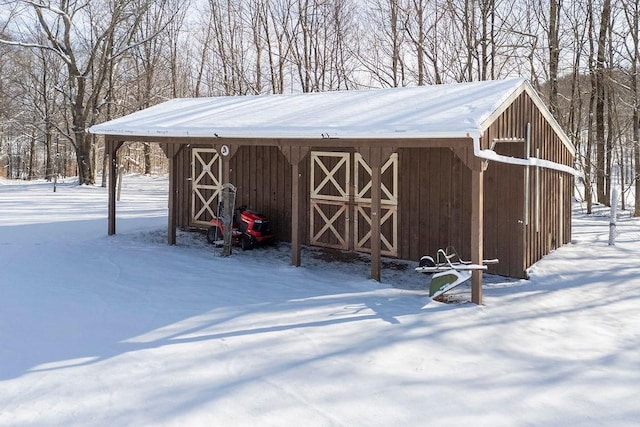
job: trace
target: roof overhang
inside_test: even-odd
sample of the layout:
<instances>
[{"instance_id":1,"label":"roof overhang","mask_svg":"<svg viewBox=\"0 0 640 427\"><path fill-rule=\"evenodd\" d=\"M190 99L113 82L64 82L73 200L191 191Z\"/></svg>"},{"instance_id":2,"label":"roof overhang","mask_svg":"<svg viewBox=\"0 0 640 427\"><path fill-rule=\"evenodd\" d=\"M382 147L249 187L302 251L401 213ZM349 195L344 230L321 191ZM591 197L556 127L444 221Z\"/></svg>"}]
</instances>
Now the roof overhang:
<instances>
[{"instance_id":1,"label":"roof overhang","mask_svg":"<svg viewBox=\"0 0 640 427\"><path fill-rule=\"evenodd\" d=\"M523 79L507 80L382 89L278 95L258 95L204 98L186 98L176 99L91 127L88 131L95 134L116 135L124 137L153 137L162 138L179 137L196 138L295 139L406 139L458 138L481 133L480 124L497 108L501 106L508 95L524 83Z\"/></svg>"},{"instance_id":2,"label":"roof overhang","mask_svg":"<svg viewBox=\"0 0 640 427\"><path fill-rule=\"evenodd\" d=\"M187 98L175 99L90 128L88 132L105 135L111 140L164 142L177 144L237 142L252 145L288 144L333 147L368 143L401 146L452 146L440 141L467 140L480 137L498 117L524 92L528 95L571 154L576 155L574 146L533 88L525 79L503 80L401 88L278 95L260 95L205 98Z\"/></svg>"}]
</instances>

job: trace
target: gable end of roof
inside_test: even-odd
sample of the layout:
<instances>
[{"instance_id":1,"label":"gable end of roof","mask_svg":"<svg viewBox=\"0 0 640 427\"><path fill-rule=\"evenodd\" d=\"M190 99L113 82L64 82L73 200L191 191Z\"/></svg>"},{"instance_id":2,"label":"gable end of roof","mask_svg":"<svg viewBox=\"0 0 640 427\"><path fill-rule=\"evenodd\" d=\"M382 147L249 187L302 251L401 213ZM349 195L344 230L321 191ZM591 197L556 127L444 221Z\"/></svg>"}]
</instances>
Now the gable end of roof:
<instances>
[{"instance_id":1,"label":"gable end of roof","mask_svg":"<svg viewBox=\"0 0 640 427\"><path fill-rule=\"evenodd\" d=\"M482 133L484 133L499 116L504 113L511 104L525 91L529 97L558 136L563 144L570 152L572 156L575 156L576 151L574 146L571 141L555 118L537 93L533 88L528 81L523 81L523 83L514 90L493 113L486 118L481 124Z\"/></svg>"}]
</instances>

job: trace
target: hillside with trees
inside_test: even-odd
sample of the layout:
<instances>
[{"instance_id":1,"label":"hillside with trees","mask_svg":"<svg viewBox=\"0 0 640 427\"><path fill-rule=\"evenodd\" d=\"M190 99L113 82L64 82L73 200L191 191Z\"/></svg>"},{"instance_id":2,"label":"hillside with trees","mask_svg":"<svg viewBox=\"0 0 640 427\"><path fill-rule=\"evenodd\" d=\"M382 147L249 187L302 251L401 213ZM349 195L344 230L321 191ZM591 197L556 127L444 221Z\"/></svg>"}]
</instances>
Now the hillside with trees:
<instances>
[{"instance_id":1,"label":"hillside with trees","mask_svg":"<svg viewBox=\"0 0 640 427\"><path fill-rule=\"evenodd\" d=\"M581 170L588 212L594 202L608 204L612 187L632 188L640 197L640 83L637 76L640 63L640 0L233 0L56 0L0 0L0 173L15 179L51 178L55 175L78 175L82 184L94 184L104 169L103 143L85 130L92 125L154 105L170 98L187 97L327 91L434 84L495 79L519 76L529 79L578 149L576 167ZM147 174L163 172L167 165L161 150L153 144L130 144L121 150L122 162L128 170ZM640 203L635 202L636 215L640 215Z\"/></svg>"}]
</instances>

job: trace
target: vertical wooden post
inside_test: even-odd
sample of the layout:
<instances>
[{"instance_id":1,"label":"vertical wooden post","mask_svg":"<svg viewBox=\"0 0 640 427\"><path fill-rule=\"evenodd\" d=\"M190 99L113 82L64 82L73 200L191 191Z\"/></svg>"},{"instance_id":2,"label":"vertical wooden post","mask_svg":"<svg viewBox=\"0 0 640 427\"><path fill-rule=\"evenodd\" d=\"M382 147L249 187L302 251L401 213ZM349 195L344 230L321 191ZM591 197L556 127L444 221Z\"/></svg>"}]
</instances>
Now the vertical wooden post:
<instances>
[{"instance_id":1,"label":"vertical wooden post","mask_svg":"<svg viewBox=\"0 0 640 427\"><path fill-rule=\"evenodd\" d=\"M230 181L230 157L226 156L222 158L222 184L228 183L232 183Z\"/></svg>"},{"instance_id":2,"label":"vertical wooden post","mask_svg":"<svg viewBox=\"0 0 640 427\"><path fill-rule=\"evenodd\" d=\"M381 180L382 154L380 149L372 149L369 161L371 169L371 229L371 278L377 281L381 281Z\"/></svg>"},{"instance_id":3,"label":"vertical wooden post","mask_svg":"<svg viewBox=\"0 0 640 427\"><path fill-rule=\"evenodd\" d=\"M483 258L483 223L484 201L483 185L484 173L481 166L478 170L472 168L472 206L471 229L471 261L475 264L482 264ZM482 304L482 270L474 270L472 273L472 283L471 296L472 302L479 305Z\"/></svg>"},{"instance_id":4,"label":"vertical wooden post","mask_svg":"<svg viewBox=\"0 0 640 427\"><path fill-rule=\"evenodd\" d=\"M116 232L116 193L117 171L117 151L123 143L122 141L117 141L107 138L105 142L105 146L108 156L109 165L108 188L108 235L114 235Z\"/></svg>"},{"instance_id":5,"label":"vertical wooden post","mask_svg":"<svg viewBox=\"0 0 640 427\"><path fill-rule=\"evenodd\" d=\"M223 144L216 144L215 148L219 156L222 163L222 169L221 184L231 184L231 160L236 153L240 147L239 145Z\"/></svg>"},{"instance_id":6,"label":"vertical wooden post","mask_svg":"<svg viewBox=\"0 0 640 427\"><path fill-rule=\"evenodd\" d=\"M177 191L178 171L178 154L183 146L177 147L173 145L169 145L168 149L169 179L168 215L168 245L176 245L178 202Z\"/></svg>"},{"instance_id":7,"label":"vertical wooden post","mask_svg":"<svg viewBox=\"0 0 640 427\"><path fill-rule=\"evenodd\" d=\"M231 183L230 180L230 174L231 170L230 165L231 160L236 153L239 147L238 145L223 144L219 144L214 146L219 155L222 163L222 169L221 184Z\"/></svg>"},{"instance_id":8,"label":"vertical wooden post","mask_svg":"<svg viewBox=\"0 0 640 427\"><path fill-rule=\"evenodd\" d=\"M279 145L280 150L287 159L291 167L291 252L291 264L297 267L301 265L300 220L300 193L301 189L300 182L301 178L299 165L306 157L310 150L309 147L286 145Z\"/></svg>"},{"instance_id":9,"label":"vertical wooden post","mask_svg":"<svg viewBox=\"0 0 640 427\"><path fill-rule=\"evenodd\" d=\"M222 167L222 179L221 184L231 183L230 182L230 157L231 157L228 153L225 155L221 155Z\"/></svg>"},{"instance_id":10,"label":"vertical wooden post","mask_svg":"<svg viewBox=\"0 0 640 427\"><path fill-rule=\"evenodd\" d=\"M360 153L371 169L371 235L370 239L371 245L371 278L378 281L381 281L381 230L382 166L396 149L394 146L388 146L375 148L365 146L357 148Z\"/></svg>"},{"instance_id":11,"label":"vertical wooden post","mask_svg":"<svg viewBox=\"0 0 640 427\"><path fill-rule=\"evenodd\" d=\"M292 214L291 229L291 262L293 266L299 267L301 263L300 229L299 228L300 206L300 183L299 162L295 162L291 164L291 176L292 182L291 193L291 210Z\"/></svg>"},{"instance_id":12,"label":"vertical wooden post","mask_svg":"<svg viewBox=\"0 0 640 427\"><path fill-rule=\"evenodd\" d=\"M232 230L233 217L235 206L236 188L231 182L230 174L231 172L231 159L236 153L239 148L238 145L224 144L214 145L219 156L222 167L222 176L220 177L221 189L218 198L219 203L223 201L224 220L223 218L224 231L223 235L224 239L222 255L226 257L232 255L232 233L229 231ZM231 197L233 200L233 208L231 205Z\"/></svg>"}]
</instances>

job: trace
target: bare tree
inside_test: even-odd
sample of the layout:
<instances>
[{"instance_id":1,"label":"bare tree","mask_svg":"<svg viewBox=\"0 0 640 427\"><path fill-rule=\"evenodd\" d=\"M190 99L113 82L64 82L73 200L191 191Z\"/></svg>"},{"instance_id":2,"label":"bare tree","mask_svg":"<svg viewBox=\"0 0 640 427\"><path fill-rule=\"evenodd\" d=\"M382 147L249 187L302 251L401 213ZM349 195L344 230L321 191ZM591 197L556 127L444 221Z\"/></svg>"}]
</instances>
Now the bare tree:
<instances>
[{"instance_id":1,"label":"bare tree","mask_svg":"<svg viewBox=\"0 0 640 427\"><path fill-rule=\"evenodd\" d=\"M163 58L163 39L156 35L161 34L168 20L166 16L171 14L167 7L168 0L157 0L143 12L140 22L133 36L135 43L130 53L135 71L135 110L147 108L157 103L168 95L168 88L162 85L159 76ZM151 174L151 143L142 143L144 158L144 174Z\"/></svg>"},{"instance_id":2,"label":"bare tree","mask_svg":"<svg viewBox=\"0 0 640 427\"><path fill-rule=\"evenodd\" d=\"M264 42L266 47L267 53L270 85L272 94L280 94L284 93L285 80L285 72L290 46L286 39L286 34L291 18L290 9L289 5L284 2L276 2L276 4L267 0L262 0L258 6L260 21L263 27Z\"/></svg>"},{"instance_id":3,"label":"bare tree","mask_svg":"<svg viewBox=\"0 0 640 427\"><path fill-rule=\"evenodd\" d=\"M611 0L604 0L600 20L600 24L595 72L595 88L596 92L595 115L595 123L596 129L595 142L597 162L596 171L596 179L597 199L599 203L608 205L607 192L605 178L608 172L607 165L607 157L608 151L605 139L605 111L607 76L606 65L607 41L607 36L609 32L611 11Z\"/></svg>"},{"instance_id":4,"label":"bare tree","mask_svg":"<svg viewBox=\"0 0 640 427\"><path fill-rule=\"evenodd\" d=\"M584 120L583 119L583 107L582 72L581 72L583 52L583 47L588 36L584 12L578 3L574 2L570 7L565 10L564 16L567 22L570 22L570 31L572 35L571 51L573 55L571 62L571 76L570 87L567 98L569 102L568 108L562 110L569 111L564 118L559 109L555 113L559 121L564 121L567 132L576 149L577 156L576 163L581 166L586 175L585 167L586 167L585 159L582 155L582 133Z\"/></svg>"},{"instance_id":5,"label":"bare tree","mask_svg":"<svg viewBox=\"0 0 640 427\"><path fill-rule=\"evenodd\" d=\"M593 6L591 2L587 2L588 13L589 53L589 75L591 85L588 112L587 137L583 169L584 173L584 178L585 197L587 205L587 213L592 214L593 194L592 177L593 161L592 157L594 141L594 115L596 99L597 86L597 82L595 62L595 49L592 35L594 34L595 20Z\"/></svg>"},{"instance_id":6,"label":"bare tree","mask_svg":"<svg viewBox=\"0 0 640 427\"><path fill-rule=\"evenodd\" d=\"M549 105L551 113L557 117L558 113L558 73L560 57L559 32L560 32L560 18L562 10L562 0L549 0L549 24L547 33L549 53Z\"/></svg>"},{"instance_id":7,"label":"bare tree","mask_svg":"<svg viewBox=\"0 0 640 427\"><path fill-rule=\"evenodd\" d=\"M628 84L630 96L629 102L632 110L631 130L632 146L635 169L635 174L634 178L635 186L635 203L634 216L640 216L640 79L638 75L640 71L640 0L630 0L622 2L624 22L628 32L623 33L622 38L627 42L623 44L625 55L629 63Z\"/></svg>"},{"instance_id":8,"label":"bare tree","mask_svg":"<svg viewBox=\"0 0 640 427\"><path fill-rule=\"evenodd\" d=\"M95 180L95 169L92 163L92 138L86 133L86 128L92 124L101 102L101 93L108 75L108 63L128 49L132 34L138 24L134 10L131 9L132 1L112 1L100 4L61 0L56 6L50 2L23 0L22 3L29 7L35 16L39 33L44 36L45 43L25 37L26 29L33 27L28 14L25 20L15 21L17 40L0 40L6 44L11 44L23 47L54 52L65 64L67 77L65 93L71 119L70 133L66 135L75 148L79 180L81 184L93 184Z\"/></svg>"},{"instance_id":9,"label":"bare tree","mask_svg":"<svg viewBox=\"0 0 640 427\"><path fill-rule=\"evenodd\" d=\"M296 82L302 92L307 92L346 89L350 87L351 82L349 61L354 50L350 44L353 24L351 20L354 13L352 0L289 0L280 4L276 15L272 9L271 16L272 27L266 27L265 33L269 41L268 53L271 78L274 85L274 93L279 91L279 81L275 78L278 74L282 79L285 62L278 63L278 68L274 67L274 51L272 34L276 35L276 41L279 56L286 55L284 59L293 66L289 74L291 90ZM284 35L285 46L280 35Z\"/></svg>"},{"instance_id":10,"label":"bare tree","mask_svg":"<svg viewBox=\"0 0 640 427\"><path fill-rule=\"evenodd\" d=\"M35 151L36 140L44 145L44 175L47 180L52 180L54 172L54 160L56 155L53 151L53 145L55 130L60 118L55 115L55 107L59 98L57 90L59 86L59 76L62 65L56 56L47 51L39 50L33 57L32 65L27 70L28 82L32 96L33 105L27 109L33 112L33 129L32 148L30 158L29 179L35 178L36 167L35 162L37 155Z\"/></svg>"},{"instance_id":11,"label":"bare tree","mask_svg":"<svg viewBox=\"0 0 640 427\"><path fill-rule=\"evenodd\" d=\"M507 27L505 19L498 16L498 2L494 0L470 0L458 1L448 0L448 9L452 16L451 24L459 40L459 51L457 56L464 59L459 63L460 69L455 80L464 81L469 81L493 79L499 77L497 72L498 38L502 27Z\"/></svg>"},{"instance_id":12,"label":"bare tree","mask_svg":"<svg viewBox=\"0 0 640 427\"><path fill-rule=\"evenodd\" d=\"M372 84L394 87L407 85L406 76L404 42L405 32L403 28L407 18L403 16L405 9L401 0L370 0L369 7L363 15L363 20L366 35L365 44L360 46L359 57L363 65L372 77Z\"/></svg>"},{"instance_id":13,"label":"bare tree","mask_svg":"<svg viewBox=\"0 0 640 427\"><path fill-rule=\"evenodd\" d=\"M416 85L433 84L443 84L442 66L440 53L442 48L440 44L442 28L446 26L447 17L440 1L411 0L406 6L404 29L416 55Z\"/></svg>"},{"instance_id":14,"label":"bare tree","mask_svg":"<svg viewBox=\"0 0 640 427\"><path fill-rule=\"evenodd\" d=\"M7 162L7 171L17 176L51 176L54 145L62 141L59 151L76 150L67 165L77 164L81 183L92 183L101 145L86 134L86 128L94 123L147 107L170 97L231 95L339 90L361 87L390 87L525 76L546 97L550 108L577 148L577 164L583 167L587 209L591 213L594 189L599 202L608 203L614 154L623 168L625 157L633 156L636 177L622 177L637 186L636 195L640 198L640 110L638 72L638 0L572 0L312 0L117 0L91 1L69 0L13 0L1 2L10 9L0 16L0 38L5 56L0 64L0 149ZM122 151L147 174L154 169L155 148L149 145L131 145ZM14 83L12 75L28 77ZM636 214L640 216L640 203L636 202Z\"/></svg>"}]
</instances>

